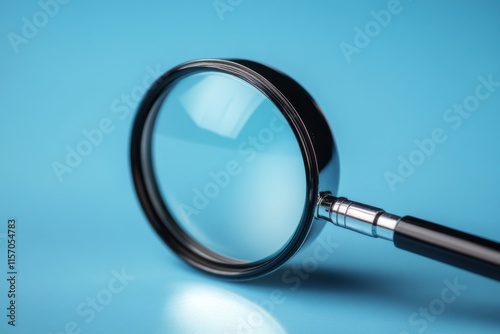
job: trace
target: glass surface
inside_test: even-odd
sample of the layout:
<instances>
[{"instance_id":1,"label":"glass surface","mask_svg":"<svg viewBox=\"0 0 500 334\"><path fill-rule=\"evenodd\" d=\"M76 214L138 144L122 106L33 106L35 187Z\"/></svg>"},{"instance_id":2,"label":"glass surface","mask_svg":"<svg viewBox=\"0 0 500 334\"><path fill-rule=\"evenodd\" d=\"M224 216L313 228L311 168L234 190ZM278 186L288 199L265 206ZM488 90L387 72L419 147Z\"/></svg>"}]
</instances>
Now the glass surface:
<instances>
[{"instance_id":1,"label":"glass surface","mask_svg":"<svg viewBox=\"0 0 500 334\"><path fill-rule=\"evenodd\" d=\"M304 164L300 148L293 132L278 108L257 89L239 78L216 71L201 71L183 77L170 87L159 110L152 139L153 167L160 191L169 210L181 228L196 241L220 255L245 262L259 261L272 255L286 245L298 227L306 200L306 181Z\"/></svg>"}]
</instances>

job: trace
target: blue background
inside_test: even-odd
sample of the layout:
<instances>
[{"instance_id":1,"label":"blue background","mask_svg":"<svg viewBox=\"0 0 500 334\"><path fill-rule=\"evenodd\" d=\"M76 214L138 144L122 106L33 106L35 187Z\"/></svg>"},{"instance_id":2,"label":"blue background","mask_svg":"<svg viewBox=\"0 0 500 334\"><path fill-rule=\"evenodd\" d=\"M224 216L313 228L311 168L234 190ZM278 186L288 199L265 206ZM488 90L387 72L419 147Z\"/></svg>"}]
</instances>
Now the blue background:
<instances>
[{"instance_id":1,"label":"blue background","mask_svg":"<svg viewBox=\"0 0 500 334\"><path fill-rule=\"evenodd\" d=\"M339 333L499 333L500 324L500 286L496 282L396 249L389 243L328 226L319 239L336 241L336 250L299 284L287 284L281 277L313 252L314 248L306 249L282 270L263 279L240 284L214 279L189 268L165 247L149 226L134 193L128 161L128 148L132 121L144 78L158 75L181 62L197 58L218 57L240 57L266 63L287 73L309 90L324 111L336 137L341 164L340 194L400 214L410 214L500 241L498 205L500 182L500 86L456 130L442 118L448 108L474 94L480 76L500 81L500 5L495 1L460 1L401 0L400 12L348 61L340 47L342 42L354 45L355 29L375 20L370 12L387 9L387 1L342 2L338 1L231 1L233 9L219 16L211 0L159 1L74 1L59 5L58 12L44 22L37 1L2 1L0 6L1 56L0 143L1 161L0 190L0 332L5 333L61 333L73 321L82 333L232 333L236 332ZM6 223L11 216L18 220L18 308L16 328L6 325ZM429 138L434 128L442 128L448 138L392 191L383 174L397 171L400 155L408 157L417 147L414 141ZM58 178L53 168L54 162L65 163L68 147L74 149L85 138L81 131L97 128L102 121L112 124L100 143L71 171ZM426 319L412 314L440 299L447 280L467 286L439 315ZM90 298L109 296L109 284L123 270L130 280L92 317L79 315L77 309ZM25 18L32 23L34 14L41 26L16 48L11 42L12 33L21 36ZM125 104L122 94L136 96Z\"/></svg>"}]
</instances>

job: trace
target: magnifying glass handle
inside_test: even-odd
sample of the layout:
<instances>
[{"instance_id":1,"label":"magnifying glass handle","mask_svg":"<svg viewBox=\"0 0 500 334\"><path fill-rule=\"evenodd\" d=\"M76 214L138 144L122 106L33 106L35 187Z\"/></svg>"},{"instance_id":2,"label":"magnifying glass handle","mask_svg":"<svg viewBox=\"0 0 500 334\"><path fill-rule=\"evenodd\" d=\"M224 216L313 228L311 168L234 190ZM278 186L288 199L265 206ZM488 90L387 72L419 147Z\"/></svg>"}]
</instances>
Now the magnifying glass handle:
<instances>
[{"instance_id":1,"label":"magnifying glass handle","mask_svg":"<svg viewBox=\"0 0 500 334\"><path fill-rule=\"evenodd\" d=\"M500 243L485 239L410 216L401 217L387 213L381 209L360 203L354 202L342 197L335 197L328 193L321 193L317 208L316 218L324 219L336 225L373 237L377 237L392 241L396 247L440 261L496 280L500 281Z\"/></svg>"}]
</instances>

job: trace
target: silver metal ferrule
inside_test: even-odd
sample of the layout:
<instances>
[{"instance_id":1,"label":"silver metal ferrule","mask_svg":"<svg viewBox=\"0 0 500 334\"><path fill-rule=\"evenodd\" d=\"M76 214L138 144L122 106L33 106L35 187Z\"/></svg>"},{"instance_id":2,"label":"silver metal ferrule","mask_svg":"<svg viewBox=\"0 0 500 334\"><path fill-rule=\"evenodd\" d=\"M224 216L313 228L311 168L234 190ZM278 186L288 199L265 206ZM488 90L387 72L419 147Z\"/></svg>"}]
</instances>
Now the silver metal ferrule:
<instances>
[{"instance_id":1,"label":"silver metal ferrule","mask_svg":"<svg viewBox=\"0 0 500 334\"><path fill-rule=\"evenodd\" d=\"M316 214L316 218L327 220L335 225L361 233L376 238L381 238L392 241L393 240L394 230L401 217L387 213L382 209L355 202L343 197L337 197L333 196L328 192L322 192L319 197Z\"/></svg>"}]
</instances>

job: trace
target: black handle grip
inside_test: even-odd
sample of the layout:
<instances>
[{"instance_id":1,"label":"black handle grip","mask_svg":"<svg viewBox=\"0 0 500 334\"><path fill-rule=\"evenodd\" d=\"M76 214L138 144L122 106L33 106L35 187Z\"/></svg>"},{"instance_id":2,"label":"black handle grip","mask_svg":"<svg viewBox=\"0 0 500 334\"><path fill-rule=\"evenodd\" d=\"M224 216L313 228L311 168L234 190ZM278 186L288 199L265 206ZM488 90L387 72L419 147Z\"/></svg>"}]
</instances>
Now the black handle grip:
<instances>
[{"instance_id":1,"label":"black handle grip","mask_svg":"<svg viewBox=\"0 0 500 334\"><path fill-rule=\"evenodd\" d=\"M396 247L434 259L493 279L500 281L500 244L495 242L449 228L413 217L407 216L401 219L396 226L393 239Z\"/></svg>"}]
</instances>

